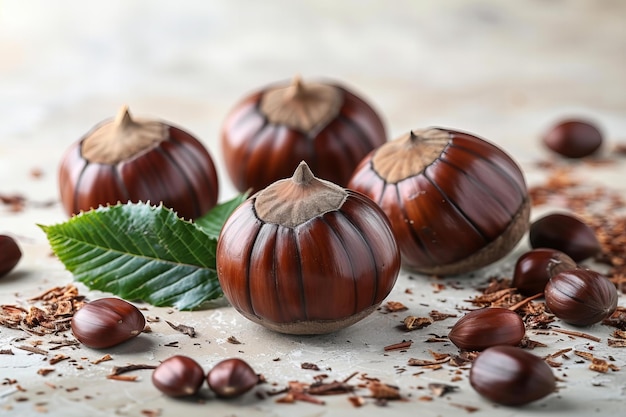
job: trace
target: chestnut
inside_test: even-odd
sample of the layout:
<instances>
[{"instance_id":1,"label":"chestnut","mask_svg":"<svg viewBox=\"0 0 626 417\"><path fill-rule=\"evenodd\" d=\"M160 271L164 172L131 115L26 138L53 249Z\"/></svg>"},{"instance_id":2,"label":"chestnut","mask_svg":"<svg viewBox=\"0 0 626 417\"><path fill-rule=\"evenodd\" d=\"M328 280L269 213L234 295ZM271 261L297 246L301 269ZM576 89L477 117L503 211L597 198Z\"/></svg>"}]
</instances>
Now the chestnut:
<instances>
[{"instance_id":1,"label":"chestnut","mask_svg":"<svg viewBox=\"0 0 626 417\"><path fill-rule=\"evenodd\" d=\"M258 191L276 181L290 176L301 161L305 161L319 177L342 186L346 185L355 167L366 154L386 141L384 125L379 115L365 100L338 83L329 81L305 82L296 76L292 83L277 83L260 89L241 100L228 115L222 129L221 141L224 160L227 171L235 187L242 192L247 190Z\"/></svg>"},{"instance_id":2,"label":"chestnut","mask_svg":"<svg viewBox=\"0 0 626 417\"><path fill-rule=\"evenodd\" d=\"M205 380L205 375L201 366L193 359L189 357L181 355L176 355L167 359L158 365L153 372L151 378L154 386L167 395L173 397L180 397L184 396L195 395Z\"/></svg>"},{"instance_id":3,"label":"chestnut","mask_svg":"<svg viewBox=\"0 0 626 417\"><path fill-rule=\"evenodd\" d=\"M546 248L538 248L529 251L520 256L516 262L513 275L512 286L518 289L521 294L529 296L542 293L547 283L552 276L562 271L570 269L576 268L576 264L569 256L558 250Z\"/></svg>"},{"instance_id":4,"label":"chestnut","mask_svg":"<svg viewBox=\"0 0 626 417\"><path fill-rule=\"evenodd\" d=\"M471 311L457 321L450 331L448 337L452 343L461 349L479 351L495 345L515 345L519 344L525 334L525 327L521 318L513 311L503 308L485 308L477 310Z\"/></svg>"},{"instance_id":5,"label":"chestnut","mask_svg":"<svg viewBox=\"0 0 626 417\"><path fill-rule=\"evenodd\" d=\"M589 121L577 119L568 119L560 121L553 126L549 128L542 138L544 144L551 150L565 157L572 158L581 158L592 155L601 147L603 140L603 136L598 127L593 123Z\"/></svg>"},{"instance_id":6,"label":"chestnut","mask_svg":"<svg viewBox=\"0 0 626 417\"><path fill-rule=\"evenodd\" d=\"M530 201L522 172L513 159L496 146L471 134L439 128L412 131L383 145L369 154L358 166L348 184L349 188L363 193L379 204L387 215L398 240L403 262L406 266L424 274L447 275L466 273L495 262L511 251L527 230L530 210Z\"/></svg>"},{"instance_id":7,"label":"chestnut","mask_svg":"<svg viewBox=\"0 0 626 417\"><path fill-rule=\"evenodd\" d=\"M556 388L556 379L550 367L539 357L517 347L509 346L495 346L482 351L474 361L470 369L469 380L471 385L479 394L496 403L509 406L520 406L540 399L554 392Z\"/></svg>"},{"instance_id":8,"label":"chestnut","mask_svg":"<svg viewBox=\"0 0 626 417\"><path fill-rule=\"evenodd\" d=\"M578 218L572 215L565 213L551 213L536 220L530 225L529 232L529 240L532 248L550 248L558 250L566 254L577 263L597 254L601 249L600 244L594 232L588 225Z\"/></svg>"},{"instance_id":9,"label":"chestnut","mask_svg":"<svg viewBox=\"0 0 626 417\"><path fill-rule=\"evenodd\" d=\"M544 294L547 307L555 316L567 323L578 326L588 326L599 322L612 314L616 310L618 294L615 285L604 276L597 272L587 269L577 268L558 273L551 278L545 288Z\"/></svg>"},{"instance_id":10,"label":"chestnut","mask_svg":"<svg viewBox=\"0 0 626 417\"><path fill-rule=\"evenodd\" d=\"M16 241L10 236L4 235L0 235L0 278L8 274L19 262L22 256L22 253Z\"/></svg>"},{"instance_id":11,"label":"chestnut","mask_svg":"<svg viewBox=\"0 0 626 417\"><path fill-rule=\"evenodd\" d=\"M237 358L230 358L222 361L215 365L208 373L206 378L209 386L218 397L225 398L231 398L242 395L254 387L259 381L259 376L248 363L241 359Z\"/></svg>"},{"instance_id":12,"label":"chestnut","mask_svg":"<svg viewBox=\"0 0 626 417\"><path fill-rule=\"evenodd\" d=\"M237 208L225 222L218 240L216 255L218 279L226 297L235 309L249 319L276 331L294 334L311 334L328 333L348 326L362 319L375 310L390 292L395 283L400 267L400 257L395 239L385 215L377 205L365 196L314 176L306 163L302 161L291 178L278 181L252 196Z\"/></svg>"},{"instance_id":13,"label":"chestnut","mask_svg":"<svg viewBox=\"0 0 626 417\"><path fill-rule=\"evenodd\" d=\"M71 322L71 328L74 335L79 342L88 347L99 349L115 346L140 334L145 326L145 318L141 311L127 301L117 298L101 298L85 304L73 315Z\"/></svg>"},{"instance_id":14,"label":"chestnut","mask_svg":"<svg viewBox=\"0 0 626 417\"><path fill-rule=\"evenodd\" d=\"M210 155L201 142L189 133L164 121L145 119L131 118L128 108L124 106L114 120L108 120L96 126L66 151L60 164L59 179L61 200L65 210L69 215L96 208L101 205L140 201L163 205L176 211L179 216L188 219L194 219L203 215L216 204L218 195L218 182L216 169Z\"/></svg>"}]
</instances>

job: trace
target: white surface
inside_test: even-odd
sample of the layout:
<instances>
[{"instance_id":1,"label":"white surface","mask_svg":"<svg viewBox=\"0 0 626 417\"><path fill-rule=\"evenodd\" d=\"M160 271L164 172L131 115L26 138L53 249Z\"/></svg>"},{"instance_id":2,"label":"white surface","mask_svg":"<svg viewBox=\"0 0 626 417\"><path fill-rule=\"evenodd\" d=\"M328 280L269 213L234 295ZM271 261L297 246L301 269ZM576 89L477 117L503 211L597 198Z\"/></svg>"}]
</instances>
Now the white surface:
<instances>
[{"instance_id":1,"label":"white surface","mask_svg":"<svg viewBox=\"0 0 626 417\"><path fill-rule=\"evenodd\" d=\"M456 1L440 2L390 1L214 1L210 2L116 1L101 2L1 0L0 13L0 194L22 193L35 203L57 199L56 169L63 151L96 123L115 114L120 104L129 104L132 112L167 119L197 134L210 149L221 172L222 200L234 193L221 164L218 136L223 117L250 90L295 75L336 78L366 96L383 114L392 138L412 128L439 125L471 131L500 144L522 164L530 182L540 181L543 173L533 170L532 162L547 157L537 138L558 117L578 113L598 120L611 143L625 139L626 123L626 3L619 1ZM227 306L185 314L151 307L145 314L195 326L200 336L193 340L170 329L163 321L152 325L154 331L109 351L115 361L88 365L104 353L85 348L60 350L86 366L81 372L63 361L46 377L35 374L46 358L13 348L14 356L0 355L0 380L14 377L27 392L13 393L14 386L0 385L0 415L39 415L37 403L54 416L142 415L141 410L160 410L163 416L198 415L237 416L250 415L291 416L406 415L439 416L467 414L452 403L479 407L473 416L587 415L619 415L626 400L626 370L598 375L572 359L554 373L563 379L559 393L521 409L497 407L482 399L468 386L466 370L456 392L430 402L417 401L428 382L449 382L455 367L414 376L420 369L405 366L409 357L429 359L428 349L453 354L455 346L423 343L429 333L446 334L453 319L436 323L425 329L406 334L394 328L405 315L424 316L433 309L453 313L493 273L509 274L516 257L527 247L524 240L515 252L501 262L476 274L476 278L457 278L465 289L433 293L430 279L403 273L389 299L405 303L411 309L396 315L377 312L349 329L328 336L296 337L274 334L247 321ZM152 363L180 353L195 357L206 369L223 357L242 356L277 387L266 385L262 389L283 387L289 380L311 381L316 372L299 369L302 362L315 362L335 380L358 371L398 386L409 401L355 408L342 396L324 398L326 406L276 404L272 398L261 401L252 395L236 401L209 401L205 404L166 399L151 386L149 371L137 371L141 382L129 383L105 380L112 366L130 363ZM17 215L0 206L0 232L16 235L25 255L15 271L0 281L0 303L11 303L72 280L70 274L52 257L43 233L35 226L66 220L58 204L49 208L29 207ZM613 355L616 366L626 367L626 350L605 348L610 328L595 326L584 331L601 336L601 343L561 336L530 336L550 345L534 352L542 356L568 346L580 350L592 345L597 356ZM623 165L586 172L584 167L577 168L582 177L625 190ZM22 333L0 328L0 349L16 345ZM407 352L383 352L383 346L406 339L416 342ZM43 170L43 177L36 179L29 174L34 167ZM224 340L232 334L244 344L232 345ZM178 339L180 348L163 346ZM101 296L79 288L91 298ZM28 401L16 402L18 396L29 397Z\"/></svg>"}]
</instances>

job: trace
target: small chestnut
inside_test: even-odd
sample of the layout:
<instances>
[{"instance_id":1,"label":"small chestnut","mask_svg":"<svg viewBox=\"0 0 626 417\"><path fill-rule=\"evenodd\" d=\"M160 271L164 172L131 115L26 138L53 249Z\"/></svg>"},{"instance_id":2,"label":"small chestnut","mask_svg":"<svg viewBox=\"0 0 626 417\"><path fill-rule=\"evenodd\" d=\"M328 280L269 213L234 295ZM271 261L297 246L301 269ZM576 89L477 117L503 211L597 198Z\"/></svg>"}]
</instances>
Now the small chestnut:
<instances>
[{"instance_id":1,"label":"small chestnut","mask_svg":"<svg viewBox=\"0 0 626 417\"><path fill-rule=\"evenodd\" d=\"M245 97L228 115L223 126L221 140L225 166L235 187L242 192L247 190L258 191L276 181L290 176L300 162L305 161L318 176L344 187L357 164L369 152L386 141L386 134L381 117L363 98L334 82L304 82L296 76L292 83L280 83L265 87Z\"/></svg>"},{"instance_id":2,"label":"small chestnut","mask_svg":"<svg viewBox=\"0 0 626 417\"><path fill-rule=\"evenodd\" d=\"M485 308L477 310L471 311L457 321L450 331L448 337L452 343L461 349L466 350L474 350L479 351L495 345L509 345L513 346L519 344L525 334L525 327L523 322L519 315L513 311L503 308Z\"/></svg>"},{"instance_id":3,"label":"small chestnut","mask_svg":"<svg viewBox=\"0 0 626 417\"><path fill-rule=\"evenodd\" d=\"M193 359L189 357L181 355L176 355L167 359L158 365L152 374L152 381L156 388L165 394L172 397L179 397L192 395L196 394L206 378L201 366Z\"/></svg>"},{"instance_id":4,"label":"small chestnut","mask_svg":"<svg viewBox=\"0 0 626 417\"><path fill-rule=\"evenodd\" d=\"M616 310L618 297L617 290L614 284L604 276L597 272L581 268L577 268L558 273L551 278L545 288L544 294L547 307L554 315L565 322L578 326L588 326L599 322L609 316Z\"/></svg>"},{"instance_id":5,"label":"small chestnut","mask_svg":"<svg viewBox=\"0 0 626 417\"><path fill-rule=\"evenodd\" d=\"M529 231L529 240L532 248L550 248L558 250L566 254L577 263L597 254L601 249L600 244L594 232L588 225L578 218L572 215L565 213L551 213L532 222Z\"/></svg>"},{"instance_id":6,"label":"small chestnut","mask_svg":"<svg viewBox=\"0 0 626 417\"><path fill-rule=\"evenodd\" d=\"M547 283L552 276L562 271L570 269L576 268L576 264L569 256L558 250L546 248L538 248L527 252L520 256L517 261L515 266L513 275L512 286L518 289L520 293L527 296L531 296L543 292Z\"/></svg>"},{"instance_id":7,"label":"small chestnut","mask_svg":"<svg viewBox=\"0 0 626 417\"><path fill-rule=\"evenodd\" d=\"M276 331L293 334L311 334L328 333L348 326L364 318L376 309L393 288L400 269L400 257L395 239L384 213L374 202L361 194L315 177L306 163L301 162L291 178L276 182L252 196L235 210L224 224L217 244L216 257L218 279L226 297L235 309L249 319Z\"/></svg>"},{"instance_id":8,"label":"small chestnut","mask_svg":"<svg viewBox=\"0 0 626 417\"><path fill-rule=\"evenodd\" d=\"M101 205L141 201L156 204L162 203L185 219L194 219L203 215L216 204L218 195L218 182L216 169L210 155L201 142L189 133L164 121L148 119L132 118L125 105L114 120L108 120L96 126L67 150L60 164L59 179L61 200L66 211L69 215L96 208Z\"/></svg>"},{"instance_id":9,"label":"small chestnut","mask_svg":"<svg viewBox=\"0 0 626 417\"><path fill-rule=\"evenodd\" d=\"M602 134L596 125L588 121L573 119L559 121L547 131L543 137L543 143L551 150L565 157L572 158L582 158L593 154L601 147L603 140Z\"/></svg>"},{"instance_id":10,"label":"small chestnut","mask_svg":"<svg viewBox=\"0 0 626 417\"><path fill-rule=\"evenodd\" d=\"M259 376L248 363L241 359L237 358L230 358L222 361L215 365L208 373L206 378L209 386L215 393L218 397L225 398L230 398L239 396L247 392L255 386L259 381Z\"/></svg>"},{"instance_id":11,"label":"small chestnut","mask_svg":"<svg viewBox=\"0 0 626 417\"><path fill-rule=\"evenodd\" d=\"M447 275L466 273L497 261L511 251L527 230L530 210L530 201L522 171L513 159L496 146L471 134L440 128L430 128L423 130L415 130L383 145L373 151L359 164L348 184L348 188L365 194L378 204L388 216L398 241L404 265L424 274Z\"/></svg>"},{"instance_id":12,"label":"small chestnut","mask_svg":"<svg viewBox=\"0 0 626 417\"><path fill-rule=\"evenodd\" d=\"M71 328L76 339L86 346L98 349L112 347L139 335L145 327L145 318L141 311L127 301L117 298L101 298L85 304L75 313L71 321Z\"/></svg>"},{"instance_id":13,"label":"small chestnut","mask_svg":"<svg viewBox=\"0 0 626 417\"><path fill-rule=\"evenodd\" d=\"M471 385L479 394L496 403L509 406L520 406L540 399L554 392L556 388L556 379L550 367L540 358L517 347L509 346L495 346L482 351L474 360L470 369L469 379Z\"/></svg>"},{"instance_id":14,"label":"small chestnut","mask_svg":"<svg viewBox=\"0 0 626 417\"><path fill-rule=\"evenodd\" d=\"M16 241L12 237L5 235L0 235L0 278L8 274L18 263L22 257L22 253Z\"/></svg>"}]
</instances>

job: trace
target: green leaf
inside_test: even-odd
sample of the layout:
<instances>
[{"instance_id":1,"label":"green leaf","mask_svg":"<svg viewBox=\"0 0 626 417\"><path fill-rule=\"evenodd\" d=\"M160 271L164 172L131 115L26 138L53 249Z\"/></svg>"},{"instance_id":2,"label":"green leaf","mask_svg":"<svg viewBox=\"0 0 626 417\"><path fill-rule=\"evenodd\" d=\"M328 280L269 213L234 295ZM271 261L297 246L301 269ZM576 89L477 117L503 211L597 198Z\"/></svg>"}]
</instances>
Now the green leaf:
<instances>
[{"instance_id":1,"label":"green leaf","mask_svg":"<svg viewBox=\"0 0 626 417\"><path fill-rule=\"evenodd\" d=\"M223 296L217 277L215 252L217 244L216 237L193 223L181 219L172 211L162 206L152 206L141 203L129 203L100 208L82 213L61 224L49 226L40 225L48 239L54 252L76 279L90 288L112 293L128 300L140 299L157 306L173 306L183 310L197 309L203 302ZM220 220L212 219L209 215L205 221L215 230ZM229 207L219 209L219 219L225 218Z\"/></svg>"},{"instance_id":2,"label":"green leaf","mask_svg":"<svg viewBox=\"0 0 626 417\"><path fill-rule=\"evenodd\" d=\"M232 212L242 203L248 198L248 192L240 194L228 201L220 204L216 206L206 214L200 218L196 219L195 223L201 228L210 236L217 239L219 235L223 225Z\"/></svg>"}]
</instances>

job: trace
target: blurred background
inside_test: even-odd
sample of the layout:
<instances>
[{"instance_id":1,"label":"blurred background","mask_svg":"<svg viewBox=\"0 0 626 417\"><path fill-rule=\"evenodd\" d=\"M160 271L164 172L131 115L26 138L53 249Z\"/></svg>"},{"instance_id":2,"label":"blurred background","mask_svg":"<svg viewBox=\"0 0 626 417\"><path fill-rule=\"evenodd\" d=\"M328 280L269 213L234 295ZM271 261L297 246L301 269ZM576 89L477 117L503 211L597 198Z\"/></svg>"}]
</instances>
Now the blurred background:
<instances>
[{"instance_id":1,"label":"blurred background","mask_svg":"<svg viewBox=\"0 0 626 417\"><path fill-rule=\"evenodd\" d=\"M221 172L222 198L234 192L223 170L219 146L220 127L228 111L249 91L300 74L304 79L333 78L365 96L383 114L391 139L413 128L438 125L472 132L498 143L523 163L539 155L539 135L560 116L581 115L597 120L611 142L626 138L626 2L619 0L528 0L508 2L494 0L433 2L400 0L330 0L286 1L270 0L156 1L0 0L0 192L10 193L22 188L41 199L56 198L56 167L65 149L102 119L112 117L123 103L135 114L163 118L196 134L209 148ZM35 166L44 174L36 184L21 187Z\"/></svg>"}]
</instances>

